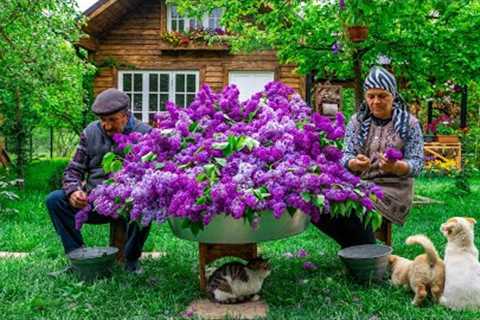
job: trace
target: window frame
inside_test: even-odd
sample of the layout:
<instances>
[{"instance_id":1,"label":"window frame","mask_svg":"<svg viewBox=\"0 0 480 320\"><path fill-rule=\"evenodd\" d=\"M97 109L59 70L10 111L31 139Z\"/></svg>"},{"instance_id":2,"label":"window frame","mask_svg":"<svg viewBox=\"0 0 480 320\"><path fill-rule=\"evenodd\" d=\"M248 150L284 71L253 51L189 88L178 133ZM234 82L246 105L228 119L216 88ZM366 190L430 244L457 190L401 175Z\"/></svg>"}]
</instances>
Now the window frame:
<instances>
[{"instance_id":1,"label":"window frame","mask_svg":"<svg viewBox=\"0 0 480 320\"><path fill-rule=\"evenodd\" d=\"M151 70L147 71L141 70L119 70L118 73L117 88L122 91L132 96L130 103L129 109L133 115L141 113L134 110L134 102L133 95L135 94L133 78L135 74L142 74L142 100L141 117L142 122L149 123L149 115L159 111L154 112L150 111L150 94L158 94L157 103L157 110L160 110L160 95L165 93L160 90L160 78L162 74L168 74L169 76L168 101L175 102L175 97L177 93L175 81L177 75L185 75L185 91L179 92L182 94L195 94L199 91L200 81L200 74L199 70ZM157 91L151 93L150 88L150 74L154 74L158 75L158 86ZM191 92L187 90L187 81L188 75L195 75L195 92ZM132 75L131 90L124 90L123 83L124 77L127 73Z\"/></svg>"},{"instance_id":2,"label":"window frame","mask_svg":"<svg viewBox=\"0 0 480 320\"><path fill-rule=\"evenodd\" d=\"M180 32L184 33L190 31L190 21L193 20L197 20L196 18L186 17L178 15L181 17L185 20L184 31L180 31L174 30L172 28L172 8L177 6L168 4L167 7L167 31L170 32ZM211 14L213 11L212 9L212 12L204 15L200 21L201 21L203 29L211 29L213 28L209 28L209 22ZM220 22L224 13L224 9L222 8L216 8L215 10L219 9L220 11L220 15L217 20L218 22L218 26L214 28L213 29L218 28L224 29L225 28L220 25Z\"/></svg>"}]
</instances>

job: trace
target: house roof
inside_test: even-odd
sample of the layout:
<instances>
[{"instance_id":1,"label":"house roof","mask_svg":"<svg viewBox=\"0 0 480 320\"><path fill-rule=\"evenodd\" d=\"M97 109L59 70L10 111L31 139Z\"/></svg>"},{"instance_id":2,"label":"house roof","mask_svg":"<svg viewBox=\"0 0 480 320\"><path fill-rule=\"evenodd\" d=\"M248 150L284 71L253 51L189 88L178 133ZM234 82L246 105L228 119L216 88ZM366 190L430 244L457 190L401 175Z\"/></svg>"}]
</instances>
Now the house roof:
<instances>
[{"instance_id":1,"label":"house roof","mask_svg":"<svg viewBox=\"0 0 480 320\"><path fill-rule=\"evenodd\" d=\"M103 33L107 31L121 19L125 14L138 6L143 0L99 0L86 10L83 12L87 19L87 24L84 28L84 31L95 38L101 38Z\"/></svg>"}]
</instances>

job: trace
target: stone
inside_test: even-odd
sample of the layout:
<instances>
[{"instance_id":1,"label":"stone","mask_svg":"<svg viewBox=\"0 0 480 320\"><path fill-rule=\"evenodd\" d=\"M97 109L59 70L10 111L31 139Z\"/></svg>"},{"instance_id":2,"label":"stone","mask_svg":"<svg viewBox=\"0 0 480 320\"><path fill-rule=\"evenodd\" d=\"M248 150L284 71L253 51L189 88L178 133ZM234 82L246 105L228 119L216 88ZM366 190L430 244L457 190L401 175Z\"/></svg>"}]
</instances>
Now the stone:
<instances>
[{"instance_id":1,"label":"stone","mask_svg":"<svg viewBox=\"0 0 480 320\"><path fill-rule=\"evenodd\" d=\"M185 314L191 315L193 317L197 317L201 319L211 320L218 319L224 319L226 316L237 319L251 319L266 318L268 310L268 305L262 301L253 301L237 304L224 304L214 303L206 299L201 299L192 302L185 312Z\"/></svg>"},{"instance_id":2,"label":"stone","mask_svg":"<svg viewBox=\"0 0 480 320\"><path fill-rule=\"evenodd\" d=\"M0 259L3 258L25 258L28 254L29 253L21 252L0 252Z\"/></svg>"}]
</instances>

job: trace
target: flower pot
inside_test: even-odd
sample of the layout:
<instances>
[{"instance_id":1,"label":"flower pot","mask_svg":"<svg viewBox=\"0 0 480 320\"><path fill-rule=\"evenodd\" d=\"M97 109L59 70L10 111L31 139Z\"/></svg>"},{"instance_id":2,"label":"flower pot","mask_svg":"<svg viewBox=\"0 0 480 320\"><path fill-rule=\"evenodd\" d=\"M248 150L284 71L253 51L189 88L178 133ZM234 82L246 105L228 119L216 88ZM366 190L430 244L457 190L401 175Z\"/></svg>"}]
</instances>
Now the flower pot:
<instances>
[{"instance_id":1,"label":"flower pot","mask_svg":"<svg viewBox=\"0 0 480 320\"><path fill-rule=\"evenodd\" d=\"M437 135L437 141L441 143L458 143L459 141L459 137L454 135Z\"/></svg>"},{"instance_id":2,"label":"flower pot","mask_svg":"<svg viewBox=\"0 0 480 320\"><path fill-rule=\"evenodd\" d=\"M388 263L388 257L391 253L392 249L390 246L374 244L370 244L366 245L361 245L348 247L343 249L338 252L338 255L345 265L350 274L357 280L361 282L381 281L384 280Z\"/></svg>"},{"instance_id":3,"label":"flower pot","mask_svg":"<svg viewBox=\"0 0 480 320\"><path fill-rule=\"evenodd\" d=\"M235 219L230 216L222 215L215 216L207 226L195 236L189 228L182 228L183 218L169 218L169 224L175 236L182 239L207 243L237 244L250 243L280 239L298 234L304 231L310 222L310 217L304 214L300 211L296 211L293 216L285 212L278 220L270 213L262 214L259 223L255 231L251 226L246 219Z\"/></svg>"},{"instance_id":4,"label":"flower pot","mask_svg":"<svg viewBox=\"0 0 480 320\"><path fill-rule=\"evenodd\" d=\"M362 26L351 26L347 27L347 32L349 37L352 42L360 42L366 40L368 36L368 27Z\"/></svg>"},{"instance_id":5,"label":"flower pot","mask_svg":"<svg viewBox=\"0 0 480 320\"><path fill-rule=\"evenodd\" d=\"M107 277L111 275L112 270L118 248L114 247L93 247L89 248L80 248L73 251L68 254L69 260L70 258L72 268L79 278L84 281L92 281L96 279Z\"/></svg>"},{"instance_id":6,"label":"flower pot","mask_svg":"<svg viewBox=\"0 0 480 320\"><path fill-rule=\"evenodd\" d=\"M422 137L424 138L424 142L434 142L436 138L435 135L427 134L426 134Z\"/></svg>"}]
</instances>

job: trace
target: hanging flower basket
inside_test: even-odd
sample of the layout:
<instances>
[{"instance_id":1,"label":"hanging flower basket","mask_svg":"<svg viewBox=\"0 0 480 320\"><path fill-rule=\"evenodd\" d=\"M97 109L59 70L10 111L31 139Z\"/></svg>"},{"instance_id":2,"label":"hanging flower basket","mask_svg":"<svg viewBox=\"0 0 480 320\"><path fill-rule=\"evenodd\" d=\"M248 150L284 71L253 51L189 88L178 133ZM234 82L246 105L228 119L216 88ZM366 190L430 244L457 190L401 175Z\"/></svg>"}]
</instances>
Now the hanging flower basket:
<instances>
[{"instance_id":1,"label":"hanging flower basket","mask_svg":"<svg viewBox=\"0 0 480 320\"><path fill-rule=\"evenodd\" d=\"M353 42L360 42L366 40L368 36L368 27L364 26L350 26L348 27L347 28L347 33L349 37L349 39Z\"/></svg>"}]
</instances>

